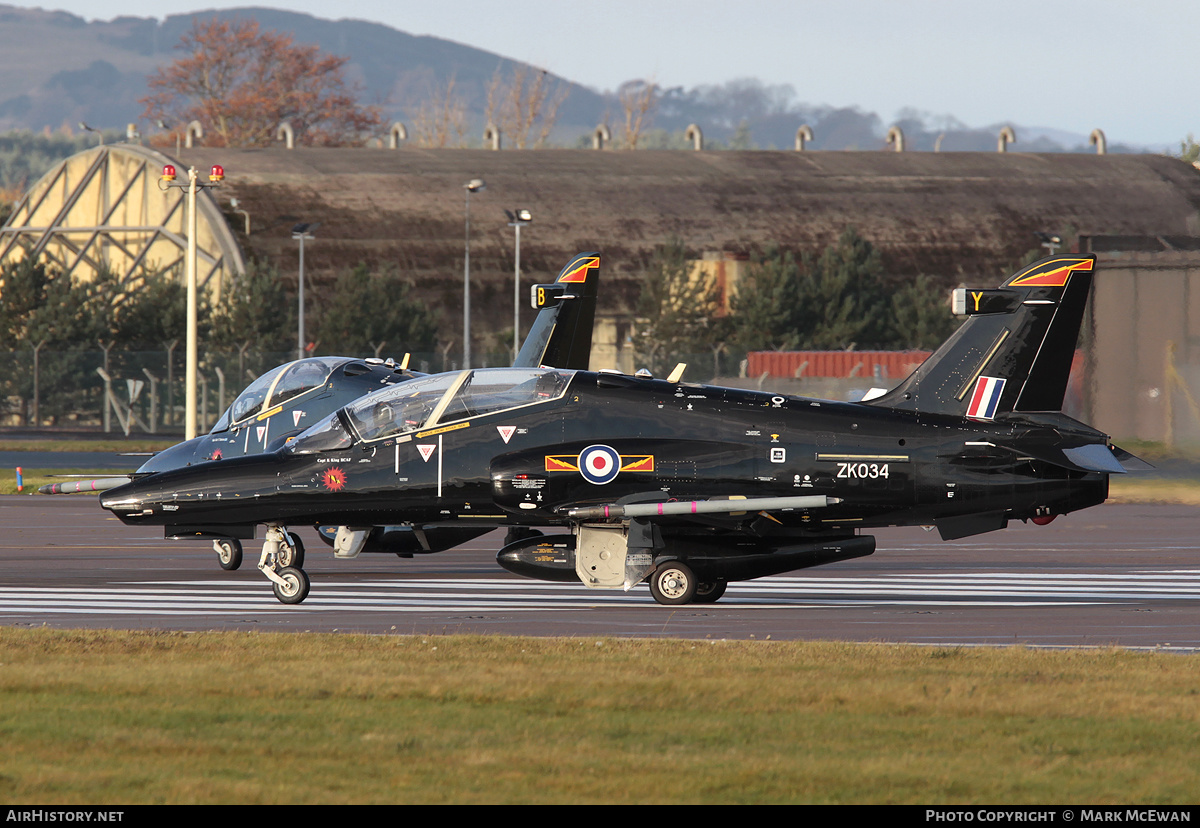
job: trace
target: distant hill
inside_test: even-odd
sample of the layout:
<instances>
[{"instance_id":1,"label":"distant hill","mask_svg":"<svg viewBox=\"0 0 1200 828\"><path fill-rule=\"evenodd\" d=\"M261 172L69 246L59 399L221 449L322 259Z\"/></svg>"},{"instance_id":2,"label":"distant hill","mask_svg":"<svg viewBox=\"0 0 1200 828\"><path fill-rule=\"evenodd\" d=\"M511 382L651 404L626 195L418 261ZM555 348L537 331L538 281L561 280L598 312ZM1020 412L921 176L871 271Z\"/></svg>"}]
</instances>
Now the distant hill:
<instances>
[{"instance_id":1,"label":"distant hill","mask_svg":"<svg viewBox=\"0 0 1200 828\"><path fill-rule=\"evenodd\" d=\"M103 129L123 129L127 123L136 122L143 111L137 100L147 94L146 77L176 57L174 48L195 17L256 18L262 27L291 33L298 43L314 43L327 53L350 57L346 76L362 85L364 102L381 105L388 118L406 119L414 106L452 77L481 133L487 87L497 69L505 70L515 62L496 54L430 36L414 36L380 24L347 19L332 21L280 10L255 8L172 16L160 22L152 18L121 17L107 22L89 21L67 13L0 5L0 130L75 127L80 120ZM592 131L608 105L600 94L552 75L571 90L559 113L560 132L573 135Z\"/></svg>"},{"instance_id":2,"label":"distant hill","mask_svg":"<svg viewBox=\"0 0 1200 828\"><path fill-rule=\"evenodd\" d=\"M470 125L467 138L478 147L481 138L488 85L498 69L505 71L518 64L500 55L431 36L414 36L385 25L350 19L332 21L286 11L256 7L173 16L163 19L125 17L91 22L67 13L0 5L0 131L74 129L79 122L123 132L126 124L137 121L143 109L136 101L147 93L146 77L176 56L174 48L195 17L232 19L254 17L262 27L291 33L297 42L317 44L326 53L349 57L347 76L362 85L364 101L381 106L388 120L398 119L411 125L415 108L455 79L455 91L463 97ZM786 85L767 86L754 79L733 79L722 85L664 90L650 131L638 145L648 148L685 148L683 132L692 122L702 126L707 148L791 149L798 126L808 124L815 134L809 148L821 150L882 150L888 126L878 115L852 107L815 106L795 100L795 90ZM553 142L568 146L588 146L595 126L607 119L615 134L623 116L617 98L551 75L571 91L559 111ZM973 129L948 117L939 125L916 113L901 120L907 149L919 151L994 151L1001 123ZM1052 129L1017 126L1015 152L1090 151L1086 137ZM1148 148L1109 145L1109 152L1142 152ZM154 131L148 124L140 124L143 134Z\"/></svg>"}]
</instances>

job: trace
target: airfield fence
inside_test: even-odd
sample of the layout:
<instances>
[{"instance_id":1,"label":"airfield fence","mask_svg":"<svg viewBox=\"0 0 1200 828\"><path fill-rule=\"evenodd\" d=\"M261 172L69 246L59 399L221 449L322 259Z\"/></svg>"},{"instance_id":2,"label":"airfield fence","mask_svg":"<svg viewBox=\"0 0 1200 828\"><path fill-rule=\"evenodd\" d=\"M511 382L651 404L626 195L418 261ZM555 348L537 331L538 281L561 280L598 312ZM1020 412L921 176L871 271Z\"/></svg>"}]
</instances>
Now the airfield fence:
<instances>
[{"instance_id":1,"label":"airfield fence","mask_svg":"<svg viewBox=\"0 0 1200 828\"><path fill-rule=\"evenodd\" d=\"M32 350L0 351L0 425L11 427L68 427L74 429L134 433L177 433L184 423L186 357L182 345L170 351L86 350ZM242 389L267 370L296 358L295 351L277 352L251 350L200 351L198 401L200 430L208 430ZM457 369L462 363L461 353L448 352L411 354L409 365L414 370L428 373ZM510 352L475 355L482 367L504 365L512 361ZM106 406L106 385L114 401Z\"/></svg>"},{"instance_id":2,"label":"airfield fence","mask_svg":"<svg viewBox=\"0 0 1200 828\"><path fill-rule=\"evenodd\" d=\"M170 350L143 351L90 349L0 351L0 425L11 427L50 427L132 434L179 434L184 424L185 354L182 346ZM834 400L859 400L871 387L894 387L908 371L862 370L862 354L853 360L839 359L848 366L845 371L799 371L789 361L787 371L769 370L762 354L710 353L683 354L667 362L688 364L682 380ZM275 366L295 359L295 351L277 352L249 348L200 351L197 425L203 432L212 427L224 410L250 382ZM462 364L462 354L451 351L411 354L408 367L423 374L454 370ZM511 351L475 354L477 368L510 365ZM770 354L771 365L784 358L796 361L812 354ZM911 353L897 358L913 360ZM390 355L399 361L404 354Z\"/></svg>"}]
</instances>

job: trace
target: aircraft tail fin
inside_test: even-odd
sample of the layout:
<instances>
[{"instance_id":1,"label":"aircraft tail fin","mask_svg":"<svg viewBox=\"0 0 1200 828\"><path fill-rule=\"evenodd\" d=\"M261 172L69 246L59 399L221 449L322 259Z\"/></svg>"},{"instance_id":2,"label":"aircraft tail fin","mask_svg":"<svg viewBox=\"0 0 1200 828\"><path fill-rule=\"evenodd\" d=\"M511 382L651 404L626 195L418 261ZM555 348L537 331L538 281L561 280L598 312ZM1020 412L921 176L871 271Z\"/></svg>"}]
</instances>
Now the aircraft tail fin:
<instances>
[{"instance_id":1,"label":"aircraft tail fin","mask_svg":"<svg viewBox=\"0 0 1200 828\"><path fill-rule=\"evenodd\" d=\"M535 367L544 366L566 369L588 370L599 281L600 257L599 253L589 252L576 255L563 269L553 284L531 286L531 304L539 313L514 362L514 367Z\"/></svg>"},{"instance_id":2,"label":"aircraft tail fin","mask_svg":"<svg viewBox=\"0 0 1200 828\"><path fill-rule=\"evenodd\" d=\"M1060 255L1046 258L1022 270L994 289L959 289L954 292L954 312L968 318L948 340L896 388L866 404L987 420L1012 411L1057 411L1061 409L1092 278L1095 256Z\"/></svg>"}]
</instances>

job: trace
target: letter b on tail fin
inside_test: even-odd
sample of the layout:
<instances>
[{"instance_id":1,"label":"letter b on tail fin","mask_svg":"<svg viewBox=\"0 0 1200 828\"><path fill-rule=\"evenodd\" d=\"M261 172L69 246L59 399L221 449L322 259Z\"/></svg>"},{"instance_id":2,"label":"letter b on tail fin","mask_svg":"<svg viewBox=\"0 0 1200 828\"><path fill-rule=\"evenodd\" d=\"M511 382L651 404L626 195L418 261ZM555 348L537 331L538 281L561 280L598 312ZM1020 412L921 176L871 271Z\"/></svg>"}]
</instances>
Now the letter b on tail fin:
<instances>
[{"instance_id":1,"label":"letter b on tail fin","mask_svg":"<svg viewBox=\"0 0 1200 828\"><path fill-rule=\"evenodd\" d=\"M581 253L572 259L563 269L553 285L533 285L531 299L539 313L514 363L514 367L532 367L545 366L557 368L587 370L589 364L599 279L600 257L598 253Z\"/></svg>"},{"instance_id":2,"label":"letter b on tail fin","mask_svg":"<svg viewBox=\"0 0 1200 828\"><path fill-rule=\"evenodd\" d=\"M869 405L987 419L1012 411L1056 411L1061 409L1095 264L1093 256L1056 256L1039 261L1009 278L997 289L964 289L955 292L955 311L968 317L959 329L908 378L890 393L870 401Z\"/></svg>"}]
</instances>

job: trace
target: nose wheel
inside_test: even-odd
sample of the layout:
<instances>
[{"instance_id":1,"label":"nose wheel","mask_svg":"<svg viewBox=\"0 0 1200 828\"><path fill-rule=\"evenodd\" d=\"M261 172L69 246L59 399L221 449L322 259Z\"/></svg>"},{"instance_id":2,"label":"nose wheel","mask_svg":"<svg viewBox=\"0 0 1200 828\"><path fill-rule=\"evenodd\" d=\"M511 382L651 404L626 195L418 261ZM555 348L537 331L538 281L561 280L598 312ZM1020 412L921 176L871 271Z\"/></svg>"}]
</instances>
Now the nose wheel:
<instances>
[{"instance_id":1,"label":"nose wheel","mask_svg":"<svg viewBox=\"0 0 1200 828\"><path fill-rule=\"evenodd\" d=\"M243 549L239 540L230 538L214 540L213 545L214 550L217 554L219 564L223 570L229 571L236 570L241 566L243 559Z\"/></svg>"},{"instance_id":2,"label":"nose wheel","mask_svg":"<svg viewBox=\"0 0 1200 828\"><path fill-rule=\"evenodd\" d=\"M294 567L285 567L276 573L281 581L273 584L274 594L281 603L288 604L298 604L305 600L310 590L310 581L304 570Z\"/></svg>"},{"instance_id":3,"label":"nose wheel","mask_svg":"<svg viewBox=\"0 0 1200 828\"><path fill-rule=\"evenodd\" d=\"M286 528L278 525L269 525L267 531L258 567L268 579L272 581L275 596L283 604L298 604L304 601L310 590L310 580L302 568L304 559L304 546L296 535L287 532Z\"/></svg>"}]
</instances>

